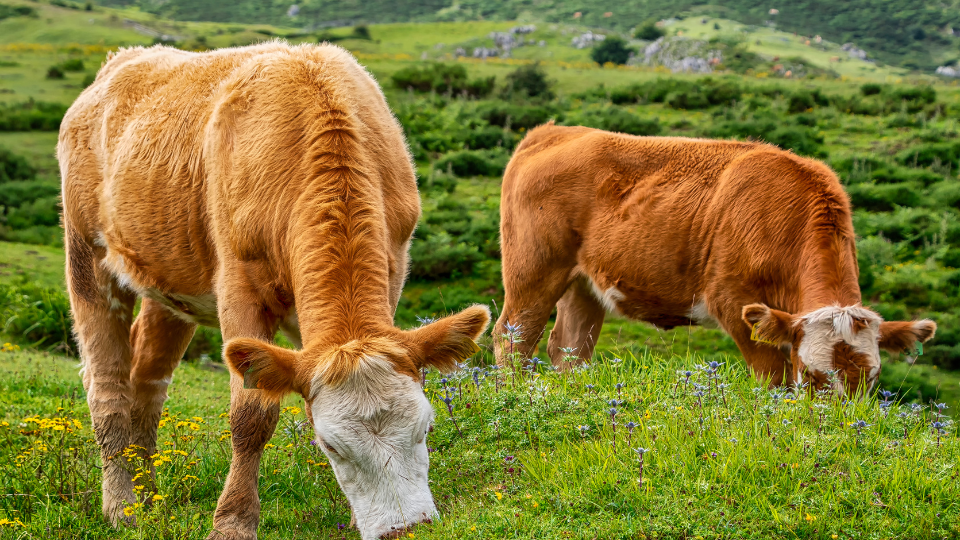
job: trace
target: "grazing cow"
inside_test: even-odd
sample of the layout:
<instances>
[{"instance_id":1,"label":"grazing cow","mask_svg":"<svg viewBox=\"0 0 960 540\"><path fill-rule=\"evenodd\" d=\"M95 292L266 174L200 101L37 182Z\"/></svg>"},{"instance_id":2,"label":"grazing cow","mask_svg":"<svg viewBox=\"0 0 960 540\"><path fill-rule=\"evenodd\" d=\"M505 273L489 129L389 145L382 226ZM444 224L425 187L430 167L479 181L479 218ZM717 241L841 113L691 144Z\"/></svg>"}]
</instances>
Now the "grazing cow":
<instances>
[{"instance_id":1,"label":"grazing cow","mask_svg":"<svg viewBox=\"0 0 960 540\"><path fill-rule=\"evenodd\" d=\"M557 307L556 325L548 338L548 352L554 364L565 368L563 348L576 348L579 362L590 358L607 310L666 328L689 324L718 325L733 337L752 370L776 384L806 381L822 387L830 378L838 391L871 388L880 372L879 348L903 352L933 337L936 327L932 321L888 322L861 304L850 203L834 173L823 164L762 143L631 136L581 127L562 127L549 124L529 132L507 166L502 190L501 231L505 301L494 335L503 336L507 323L520 326L523 341L513 349L527 357L534 351L553 308ZM497 342L498 361L505 362L504 348Z\"/></svg>"},{"instance_id":2,"label":"grazing cow","mask_svg":"<svg viewBox=\"0 0 960 540\"><path fill-rule=\"evenodd\" d=\"M393 317L408 267L407 249L421 210L414 173L402 133L377 84L349 53L335 46L291 46L275 43L195 54L162 47L125 49L111 57L64 117L59 136L68 284L83 365L83 381L103 461L103 511L115 524L124 520L122 508L136 500L130 474L120 463L122 450L133 444L146 456L155 452L158 422L172 375L198 324L221 328L226 345L224 356L231 370L232 462L214 518L210 539L254 539L259 518L258 473L261 455L277 424L279 399L291 390L304 396L316 436L348 498L363 539L392 535L436 513L428 483L428 452L424 441L433 412L418 383L418 371L427 365L447 369L476 350L475 340L489 323L489 310L477 306L409 332L394 328ZM279 329L301 348L295 352L269 344ZM143 297L140 314L133 320L135 297Z\"/></svg>"}]
</instances>

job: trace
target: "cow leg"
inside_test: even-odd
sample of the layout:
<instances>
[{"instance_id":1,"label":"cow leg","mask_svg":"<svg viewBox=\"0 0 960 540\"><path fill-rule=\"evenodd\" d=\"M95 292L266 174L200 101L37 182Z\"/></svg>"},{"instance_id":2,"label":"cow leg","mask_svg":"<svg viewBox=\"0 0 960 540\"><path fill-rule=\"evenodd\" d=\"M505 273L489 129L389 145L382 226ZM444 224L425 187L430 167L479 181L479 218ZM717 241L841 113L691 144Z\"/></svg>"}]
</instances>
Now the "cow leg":
<instances>
[{"instance_id":1,"label":"cow leg","mask_svg":"<svg viewBox=\"0 0 960 540\"><path fill-rule=\"evenodd\" d=\"M264 406L259 398L260 391L243 388L243 379L231 372L230 381L231 399L229 416L232 436L232 455L230 469L214 515L213 529L207 540L255 540L260 513L260 504L258 492L258 474L264 447L273 435L279 416L279 405ZM276 332L280 322L261 309L256 295L247 287L243 284L220 288L224 292L217 297L225 300L219 304L221 326L224 342L240 337L250 337L270 342Z\"/></svg>"},{"instance_id":2,"label":"cow leg","mask_svg":"<svg viewBox=\"0 0 960 540\"><path fill-rule=\"evenodd\" d=\"M82 377L96 440L102 456L102 510L105 517L114 525L133 521L123 515L123 508L135 502L130 467L121 455L130 438L132 389L130 381L131 359L130 332L135 295L124 289L95 260L92 248L72 234L67 225L67 279L75 330L81 354Z\"/></svg>"},{"instance_id":3,"label":"cow leg","mask_svg":"<svg viewBox=\"0 0 960 540\"><path fill-rule=\"evenodd\" d=\"M501 366L509 366L514 359L509 358L512 353L523 359L529 359L536 350L552 311L570 284L570 276L572 268L555 267L541 273L533 271L510 271L505 264L503 273L505 289L505 299L501 314L492 332L497 363ZM508 323L518 328L513 341L507 336L508 332L506 327Z\"/></svg>"},{"instance_id":4,"label":"cow leg","mask_svg":"<svg viewBox=\"0 0 960 540\"><path fill-rule=\"evenodd\" d=\"M574 281L557 304L557 312L556 323L549 336L548 343L548 353L554 366L560 369L568 369L574 365L590 360L605 317L605 310L601 303L596 299L585 280L581 278ZM564 359L569 354L560 349L575 349L573 355L580 359L574 362L564 361Z\"/></svg>"},{"instance_id":5,"label":"cow leg","mask_svg":"<svg viewBox=\"0 0 960 540\"><path fill-rule=\"evenodd\" d=\"M156 453L157 431L163 405L167 398L167 389L172 379L172 375L188 345L197 326L180 319L160 304L145 297L142 302L141 310L134 323L131 333L131 340L133 351L133 363L130 377L133 390L131 421L132 429L130 442L145 459Z\"/></svg>"}]
</instances>

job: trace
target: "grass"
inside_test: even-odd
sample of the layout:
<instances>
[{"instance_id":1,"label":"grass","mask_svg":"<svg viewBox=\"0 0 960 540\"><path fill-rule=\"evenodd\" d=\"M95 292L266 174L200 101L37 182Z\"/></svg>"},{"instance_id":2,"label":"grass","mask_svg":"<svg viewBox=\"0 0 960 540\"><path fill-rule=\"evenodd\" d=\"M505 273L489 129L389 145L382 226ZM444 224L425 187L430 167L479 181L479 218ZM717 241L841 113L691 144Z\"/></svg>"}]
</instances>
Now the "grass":
<instances>
[{"instance_id":1,"label":"grass","mask_svg":"<svg viewBox=\"0 0 960 540\"><path fill-rule=\"evenodd\" d=\"M65 290L64 263L64 249L47 246L6 242L0 242L0 284L17 282L25 280L37 282L46 287L54 287Z\"/></svg>"},{"instance_id":2,"label":"grass","mask_svg":"<svg viewBox=\"0 0 960 540\"><path fill-rule=\"evenodd\" d=\"M430 438L432 487L442 518L415 531L416 538L831 538L946 538L960 534L960 485L957 468L960 446L955 426L942 431L938 444L931 409L919 411L895 403L885 408L874 396L852 401L767 390L735 358L711 371L693 356L626 355L618 362L611 354L573 373L521 373L472 367L451 375L429 374L426 393L436 407L437 419ZM114 532L100 519L98 461L75 361L29 352L0 352L0 401L3 405L0 427L0 493L20 495L0 498L0 518L15 522L0 530L9 538L204 538L228 465L227 374L194 364L182 365L175 377L160 438L157 504L136 508L138 527ZM354 531L337 529L349 521L349 511L322 454L307 443L312 434L297 401L290 398L265 458L260 484L262 505L260 539L307 537L358 538ZM458 432L440 398L452 396ZM645 448L642 481L636 447ZM612 418L608 400L620 400ZM870 425L859 430L849 424L860 420Z\"/></svg>"}]
</instances>

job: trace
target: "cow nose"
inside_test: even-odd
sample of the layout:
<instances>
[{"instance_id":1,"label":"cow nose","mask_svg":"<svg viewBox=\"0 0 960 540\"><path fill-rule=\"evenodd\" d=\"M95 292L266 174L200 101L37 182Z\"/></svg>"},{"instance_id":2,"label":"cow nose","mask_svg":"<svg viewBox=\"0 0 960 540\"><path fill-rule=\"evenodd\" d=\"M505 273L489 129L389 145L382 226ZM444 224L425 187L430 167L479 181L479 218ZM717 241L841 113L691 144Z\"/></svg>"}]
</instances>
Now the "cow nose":
<instances>
[{"instance_id":1,"label":"cow nose","mask_svg":"<svg viewBox=\"0 0 960 540\"><path fill-rule=\"evenodd\" d=\"M404 537L411 532L420 524L429 524L433 522L429 517L425 517L421 522L404 527L397 528L393 528L388 532L380 536L380 540L397 539Z\"/></svg>"}]
</instances>

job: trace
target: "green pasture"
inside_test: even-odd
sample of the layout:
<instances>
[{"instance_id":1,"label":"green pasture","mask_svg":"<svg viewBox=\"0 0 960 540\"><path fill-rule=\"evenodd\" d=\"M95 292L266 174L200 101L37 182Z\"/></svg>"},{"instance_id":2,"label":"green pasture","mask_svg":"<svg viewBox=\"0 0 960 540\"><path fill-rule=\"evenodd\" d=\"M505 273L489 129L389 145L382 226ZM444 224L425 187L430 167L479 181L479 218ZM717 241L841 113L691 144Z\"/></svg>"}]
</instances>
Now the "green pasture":
<instances>
[{"instance_id":1,"label":"green pasture","mask_svg":"<svg viewBox=\"0 0 960 540\"><path fill-rule=\"evenodd\" d=\"M429 373L426 392L436 409L435 429L428 439L431 455L431 487L442 517L415 530L413 538L791 538L954 538L960 531L960 483L956 466L960 450L955 428L933 429L937 410L867 397L850 401L770 390L750 376L734 357L714 369L696 355L609 354L574 372L490 370L479 357L461 372L445 375ZM141 493L150 503L131 503L138 526L114 531L100 518L99 462L75 359L30 352L0 352L0 492L17 495L0 498L0 533L5 538L204 539L230 461L227 374L218 365L186 363L175 374L160 433L156 488ZM265 455L260 482L262 510L259 538L271 539L311 537L360 538L346 526L351 514L323 455L308 443L312 435L298 400L290 397ZM641 476L638 448L645 449ZM440 399L453 397L451 412Z\"/></svg>"}]
</instances>

